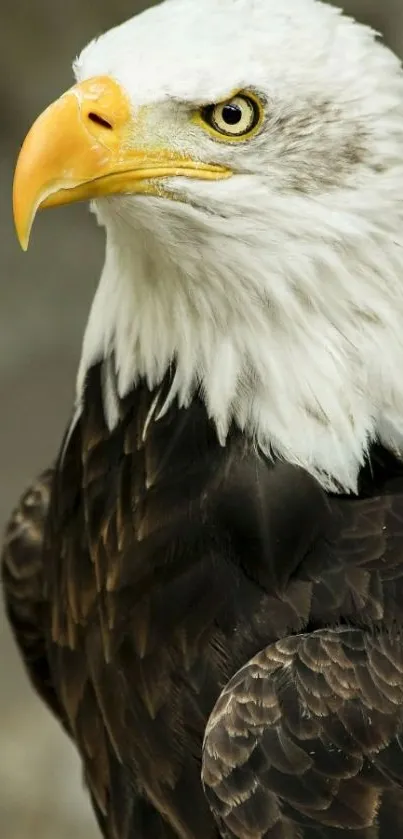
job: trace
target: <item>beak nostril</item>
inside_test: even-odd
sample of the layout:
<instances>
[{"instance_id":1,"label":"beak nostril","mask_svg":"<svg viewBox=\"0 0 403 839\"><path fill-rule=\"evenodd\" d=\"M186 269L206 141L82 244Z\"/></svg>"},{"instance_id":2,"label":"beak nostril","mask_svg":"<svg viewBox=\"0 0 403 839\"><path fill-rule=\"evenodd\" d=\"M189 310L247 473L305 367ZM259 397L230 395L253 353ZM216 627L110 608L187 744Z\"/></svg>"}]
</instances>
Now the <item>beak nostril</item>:
<instances>
[{"instance_id":1,"label":"beak nostril","mask_svg":"<svg viewBox=\"0 0 403 839\"><path fill-rule=\"evenodd\" d=\"M91 121L104 128L108 129L112 129L112 124L98 114L94 112L90 112L89 114L88 112L88 117Z\"/></svg>"}]
</instances>

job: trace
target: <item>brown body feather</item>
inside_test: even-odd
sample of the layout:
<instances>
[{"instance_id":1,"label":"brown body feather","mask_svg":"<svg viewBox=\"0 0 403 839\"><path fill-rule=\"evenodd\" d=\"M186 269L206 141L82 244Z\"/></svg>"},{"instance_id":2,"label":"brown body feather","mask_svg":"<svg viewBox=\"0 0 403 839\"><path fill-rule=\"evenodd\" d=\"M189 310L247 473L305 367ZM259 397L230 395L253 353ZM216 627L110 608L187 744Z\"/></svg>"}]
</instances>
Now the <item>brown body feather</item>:
<instances>
[{"instance_id":1,"label":"brown body feather","mask_svg":"<svg viewBox=\"0 0 403 839\"><path fill-rule=\"evenodd\" d=\"M186 410L170 409L160 420L147 422L155 395L142 383L120 405L120 420L113 433L107 430L102 409L102 371L99 365L89 372L84 408L55 469L22 502L9 527L3 557L3 577L9 616L34 684L77 743L101 829L109 839L238 837L242 839L399 839L403 834L403 729L403 469L386 453L374 452L357 498L328 497L310 476L284 463L266 463L238 431L231 432L226 447L221 447L199 399Z\"/></svg>"}]
</instances>

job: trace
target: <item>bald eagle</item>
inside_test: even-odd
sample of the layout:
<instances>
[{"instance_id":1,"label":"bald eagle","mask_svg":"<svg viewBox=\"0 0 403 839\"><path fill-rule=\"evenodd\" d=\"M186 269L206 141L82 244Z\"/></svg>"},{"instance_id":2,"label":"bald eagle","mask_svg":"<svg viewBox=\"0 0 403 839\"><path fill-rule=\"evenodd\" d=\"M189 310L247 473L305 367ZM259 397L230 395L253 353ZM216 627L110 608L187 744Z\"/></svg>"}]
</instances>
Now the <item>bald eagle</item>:
<instances>
[{"instance_id":1,"label":"bald eagle","mask_svg":"<svg viewBox=\"0 0 403 839\"><path fill-rule=\"evenodd\" d=\"M365 28L316 0L169 0L92 41L75 62L76 84L38 118L21 149L14 180L14 215L21 246L26 247L37 209L87 199L106 234L106 259L84 337L74 411L55 464L28 489L7 527L2 564L7 612L33 684L77 746L101 831L109 839L402 839L403 830L403 73L398 60Z\"/></svg>"}]
</instances>

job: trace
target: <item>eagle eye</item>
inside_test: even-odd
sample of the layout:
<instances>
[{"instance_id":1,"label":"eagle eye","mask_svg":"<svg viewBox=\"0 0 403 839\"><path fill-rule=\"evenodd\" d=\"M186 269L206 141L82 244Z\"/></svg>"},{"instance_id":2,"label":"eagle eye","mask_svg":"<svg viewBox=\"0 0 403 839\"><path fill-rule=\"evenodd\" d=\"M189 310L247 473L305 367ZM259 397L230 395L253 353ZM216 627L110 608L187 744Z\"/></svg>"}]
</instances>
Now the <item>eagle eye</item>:
<instances>
[{"instance_id":1,"label":"eagle eye","mask_svg":"<svg viewBox=\"0 0 403 839\"><path fill-rule=\"evenodd\" d=\"M254 134L261 124L263 116L263 108L258 99L248 94L239 93L227 101L203 107L200 113L202 123L216 136L220 139L245 139Z\"/></svg>"}]
</instances>

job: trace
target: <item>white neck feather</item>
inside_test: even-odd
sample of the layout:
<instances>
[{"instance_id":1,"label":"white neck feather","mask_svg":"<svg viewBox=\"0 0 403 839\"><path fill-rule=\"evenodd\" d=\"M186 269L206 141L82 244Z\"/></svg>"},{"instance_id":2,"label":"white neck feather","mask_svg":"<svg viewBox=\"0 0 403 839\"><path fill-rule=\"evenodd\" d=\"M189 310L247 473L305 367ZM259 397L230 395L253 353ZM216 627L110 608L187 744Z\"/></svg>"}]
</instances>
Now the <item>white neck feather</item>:
<instances>
[{"instance_id":1,"label":"white neck feather","mask_svg":"<svg viewBox=\"0 0 403 839\"><path fill-rule=\"evenodd\" d=\"M109 383L105 385L105 414L111 428L117 420L116 399L127 394L142 375L152 388L158 386L171 363L175 362L176 374L170 397L186 407L199 387L222 444L233 421L266 452L273 452L315 474L325 487L355 491L358 471L371 440L378 438L389 447L401 450L403 439L403 202L397 211L396 182L403 182L403 170L378 176L376 201L365 189L334 192L322 198L296 194L274 195L245 175L239 214L228 219L212 210L210 215L187 203L148 198L108 200L96 210L107 227L106 262L87 326L78 378L78 401L82 400L85 375L91 365L102 358L114 357L118 386L117 396ZM227 191L225 205L230 206L231 181L214 186Z\"/></svg>"}]
</instances>

